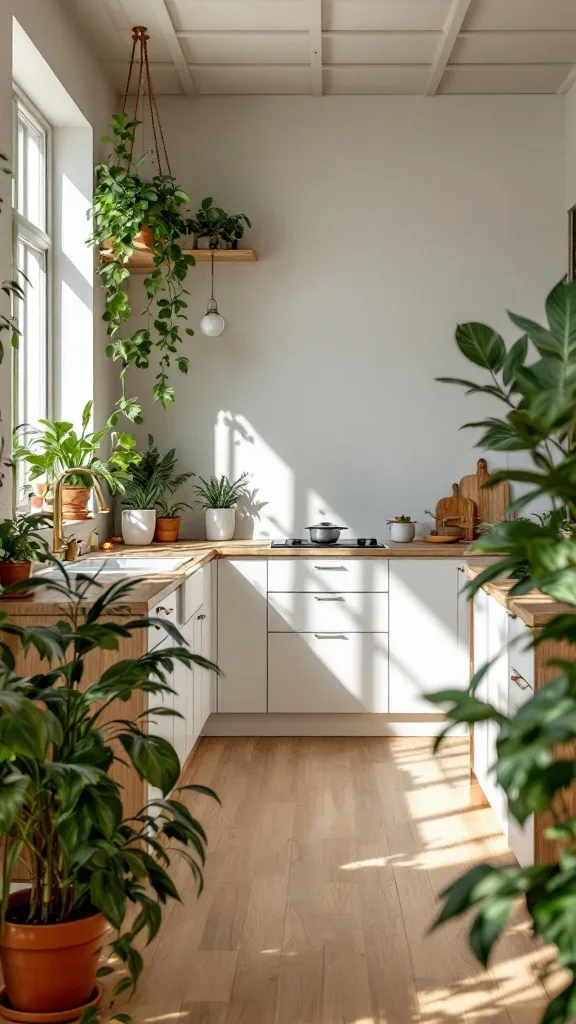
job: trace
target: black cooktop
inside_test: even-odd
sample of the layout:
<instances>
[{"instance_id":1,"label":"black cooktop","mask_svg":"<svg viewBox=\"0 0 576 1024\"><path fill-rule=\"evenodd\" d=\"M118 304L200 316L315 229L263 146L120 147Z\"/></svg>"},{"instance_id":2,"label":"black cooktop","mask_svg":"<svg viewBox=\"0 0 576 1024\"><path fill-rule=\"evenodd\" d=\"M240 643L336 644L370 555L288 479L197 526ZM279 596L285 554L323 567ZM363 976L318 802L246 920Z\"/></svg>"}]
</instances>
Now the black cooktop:
<instances>
[{"instance_id":1,"label":"black cooktop","mask_svg":"<svg viewBox=\"0 0 576 1024\"><path fill-rule=\"evenodd\" d=\"M358 538L350 538L346 540L340 540L334 543L315 543L307 539L297 538L290 538L271 541L271 548L375 548L386 549L390 545L373 537L360 537Z\"/></svg>"}]
</instances>

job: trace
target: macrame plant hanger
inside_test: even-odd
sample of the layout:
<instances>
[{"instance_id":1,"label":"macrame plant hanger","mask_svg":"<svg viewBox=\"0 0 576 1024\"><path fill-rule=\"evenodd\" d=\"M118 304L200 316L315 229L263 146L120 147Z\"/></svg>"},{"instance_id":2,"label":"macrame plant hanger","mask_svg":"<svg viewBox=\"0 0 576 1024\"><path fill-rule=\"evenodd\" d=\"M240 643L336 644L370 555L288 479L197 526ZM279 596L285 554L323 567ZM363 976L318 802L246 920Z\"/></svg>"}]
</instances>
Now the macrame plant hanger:
<instances>
[{"instance_id":1,"label":"macrame plant hanger","mask_svg":"<svg viewBox=\"0 0 576 1024\"><path fill-rule=\"evenodd\" d=\"M153 137L154 151L159 174L172 175L151 78L147 44L150 37L145 26L134 26L132 32L132 48L122 108L123 113L127 112L132 77L136 74L134 66L138 66L136 88L133 105L131 120L144 122L146 114L148 114ZM130 155L131 163L133 162L134 141L131 146Z\"/></svg>"}]
</instances>

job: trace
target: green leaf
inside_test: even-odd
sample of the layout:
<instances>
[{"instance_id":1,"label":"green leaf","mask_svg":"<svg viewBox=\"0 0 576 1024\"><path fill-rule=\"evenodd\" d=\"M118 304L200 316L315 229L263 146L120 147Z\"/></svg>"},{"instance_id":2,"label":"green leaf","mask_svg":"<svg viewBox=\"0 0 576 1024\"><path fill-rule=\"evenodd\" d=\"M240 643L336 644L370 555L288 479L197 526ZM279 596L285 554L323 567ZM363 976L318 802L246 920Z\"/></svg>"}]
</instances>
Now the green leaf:
<instances>
[{"instance_id":1,"label":"green leaf","mask_svg":"<svg viewBox=\"0 0 576 1024\"><path fill-rule=\"evenodd\" d=\"M164 795L168 794L177 783L180 773L180 763L174 748L162 737L150 735L136 735L129 733L122 733L119 737L121 743L129 756L139 775L151 785L160 789Z\"/></svg>"},{"instance_id":2,"label":"green leaf","mask_svg":"<svg viewBox=\"0 0 576 1024\"><path fill-rule=\"evenodd\" d=\"M4 778L0 783L0 835L6 835L11 829L24 805L30 781L28 777L14 773Z\"/></svg>"},{"instance_id":3,"label":"green leaf","mask_svg":"<svg viewBox=\"0 0 576 1024\"><path fill-rule=\"evenodd\" d=\"M90 882L90 895L93 905L99 909L114 928L119 930L124 919L126 908L126 893L124 885L112 871L101 869L95 869L92 874Z\"/></svg>"},{"instance_id":4,"label":"green leaf","mask_svg":"<svg viewBox=\"0 0 576 1024\"><path fill-rule=\"evenodd\" d=\"M478 365L496 372L502 367L506 353L504 341L498 333L488 326L482 323L470 322L458 326L456 330L456 342L463 355L470 361Z\"/></svg>"},{"instance_id":5,"label":"green leaf","mask_svg":"<svg viewBox=\"0 0 576 1024\"><path fill-rule=\"evenodd\" d=\"M432 926L431 932L447 921L459 916L468 910L478 902L477 886L485 879L493 875L497 869L487 864L482 864L473 868L443 891L440 895L444 902L444 906Z\"/></svg>"},{"instance_id":6,"label":"green leaf","mask_svg":"<svg viewBox=\"0 0 576 1024\"><path fill-rule=\"evenodd\" d=\"M489 899L479 911L473 923L469 934L471 946L476 956L483 966L487 966L491 951L496 941L505 927L517 898L516 892L509 895L503 895Z\"/></svg>"},{"instance_id":7,"label":"green leaf","mask_svg":"<svg viewBox=\"0 0 576 1024\"><path fill-rule=\"evenodd\" d=\"M525 334L511 346L506 355L502 367L502 375L503 381L506 386L513 384L515 380L515 375L518 368L524 364L528 350L528 339Z\"/></svg>"}]
</instances>

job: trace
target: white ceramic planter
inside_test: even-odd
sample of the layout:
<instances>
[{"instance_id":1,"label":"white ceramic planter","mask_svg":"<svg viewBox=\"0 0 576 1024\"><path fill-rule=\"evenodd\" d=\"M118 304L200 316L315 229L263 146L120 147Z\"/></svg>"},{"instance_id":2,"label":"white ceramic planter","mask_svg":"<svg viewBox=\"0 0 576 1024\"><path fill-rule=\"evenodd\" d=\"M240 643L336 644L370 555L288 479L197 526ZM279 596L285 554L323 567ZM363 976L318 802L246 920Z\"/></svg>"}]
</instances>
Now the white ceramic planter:
<instances>
[{"instance_id":1,"label":"white ceramic planter","mask_svg":"<svg viewBox=\"0 0 576 1024\"><path fill-rule=\"evenodd\" d=\"M126 509L122 511L122 534L125 545L147 545L151 543L154 535L156 520L156 510L152 509L136 510L138 509Z\"/></svg>"},{"instance_id":2,"label":"white ceramic planter","mask_svg":"<svg viewBox=\"0 0 576 1024\"><path fill-rule=\"evenodd\" d=\"M223 508L219 509L206 509L205 514L206 534L207 540L222 541L226 541L230 540L234 537L235 527L235 510L232 508Z\"/></svg>"},{"instance_id":3,"label":"white ceramic planter","mask_svg":"<svg viewBox=\"0 0 576 1024\"><path fill-rule=\"evenodd\" d=\"M412 523L391 523L391 540L394 542L407 543L413 541L415 536L415 523L411 522Z\"/></svg>"}]
</instances>

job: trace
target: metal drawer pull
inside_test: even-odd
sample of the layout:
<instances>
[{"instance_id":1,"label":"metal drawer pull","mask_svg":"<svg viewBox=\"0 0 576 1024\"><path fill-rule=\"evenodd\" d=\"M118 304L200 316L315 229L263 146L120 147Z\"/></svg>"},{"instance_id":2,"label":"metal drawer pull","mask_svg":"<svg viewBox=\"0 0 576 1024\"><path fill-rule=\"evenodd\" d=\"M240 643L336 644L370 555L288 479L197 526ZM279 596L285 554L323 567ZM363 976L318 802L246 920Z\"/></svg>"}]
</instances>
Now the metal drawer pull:
<instances>
[{"instance_id":1,"label":"metal drawer pull","mask_svg":"<svg viewBox=\"0 0 576 1024\"><path fill-rule=\"evenodd\" d=\"M529 683L519 674L515 673L511 675L511 681L515 682L519 687L520 689L524 690L531 689Z\"/></svg>"},{"instance_id":2,"label":"metal drawer pull","mask_svg":"<svg viewBox=\"0 0 576 1024\"><path fill-rule=\"evenodd\" d=\"M322 602L328 601L329 602L343 602L346 600L341 596L321 596L315 595L315 600Z\"/></svg>"},{"instance_id":3,"label":"metal drawer pull","mask_svg":"<svg viewBox=\"0 0 576 1024\"><path fill-rule=\"evenodd\" d=\"M172 613L172 609L168 608L164 606L157 606L156 611L157 615L163 613L167 615L173 614Z\"/></svg>"},{"instance_id":4,"label":"metal drawer pull","mask_svg":"<svg viewBox=\"0 0 576 1024\"><path fill-rule=\"evenodd\" d=\"M347 571L346 566L323 566L315 565L314 568L319 571Z\"/></svg>"},{"instance_id":5,"label":"metal drawer pull","mask_svg":"<svg viewBox=\"0 0 576 1024\"><path fill-rule=\"evenodd\" d=\"M331 639L348 640L347 636L343 634L333 633L315 633L315 637L320 640Z\"/></svg>"},{"instance_id":6,"label":"metal drawer pull","mask_svg":"<svg viewBox=\"0 0 576 1024\"><path fill-rule=\"evenodd\" d=\"M206 618L206 614L200 614L197 616L197 620L205 620Z\"/></svg>"}]
</instances>

